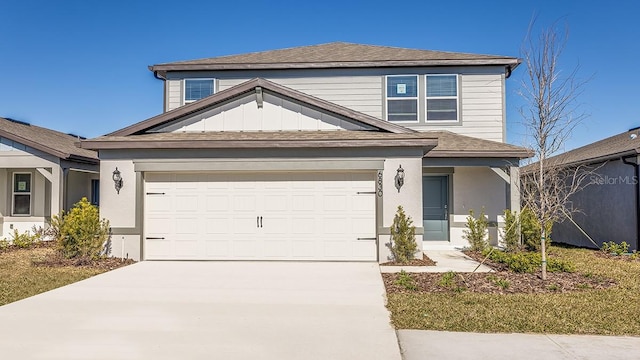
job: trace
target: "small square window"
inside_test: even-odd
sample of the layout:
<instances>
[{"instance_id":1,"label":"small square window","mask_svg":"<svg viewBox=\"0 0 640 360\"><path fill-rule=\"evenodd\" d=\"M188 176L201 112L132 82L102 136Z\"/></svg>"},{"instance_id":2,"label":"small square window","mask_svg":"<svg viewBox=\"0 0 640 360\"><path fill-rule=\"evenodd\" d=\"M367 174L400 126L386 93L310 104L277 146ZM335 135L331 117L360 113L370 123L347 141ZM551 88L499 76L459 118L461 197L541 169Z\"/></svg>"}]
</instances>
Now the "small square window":
<instances>
[{"instance_id":1,"label":"small square window","mask_svg":"<svg viewBox=\"0 0 640 360\"><path fill-rule=\"evenodd\" d=\"M387 121L418 121L418 76L387 76L386 81L387 113Z\"/></svg>"},{"instance_id":2,"label":"small square window","mask_svg":"<svg viewBox=\"0 0 640 360\"><path fill-rule=\"evenodd\" d=\"M211 95L215 92L213 79L185 79L184 83L185 85L185 103L196 101L202 99Z\"/></svg>"}]
</instances>

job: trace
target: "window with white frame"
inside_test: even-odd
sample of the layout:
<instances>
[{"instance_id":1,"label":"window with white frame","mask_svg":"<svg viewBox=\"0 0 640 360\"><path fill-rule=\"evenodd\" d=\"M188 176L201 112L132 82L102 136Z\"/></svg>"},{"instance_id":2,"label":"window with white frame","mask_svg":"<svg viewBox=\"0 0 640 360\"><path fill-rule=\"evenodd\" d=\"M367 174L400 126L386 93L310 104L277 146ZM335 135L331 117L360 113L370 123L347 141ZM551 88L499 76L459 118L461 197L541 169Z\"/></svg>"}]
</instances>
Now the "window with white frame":
<instances>
[{"instance_id":1,"label":"window with white frame","mask_svg":"<svg viewBox=\"0 0 640 360\"><path fill-rule=\"evenodd\" d=\"M400 76L386 76L387 121L418 121L418 75L402 75Z\"/></svg>"},{"instance_id":2,"label":"window with white frame","mask_svg":"<svg viewBox=\"0 0 640 360\"><path fill-rule=\"evenodd\" d=\"M184 102L187 103L193 102L212 95L215 91L215 84L214 79L184 79Z\"/></svg>"},{"instance_id":3,"label":"window with white frame","mask_svg":"<svg viewBox=\"0 0 640 360\"><path fill-rule=\"evenodd\" d=\"M31 173L14 173L13 178L12 211L12 215L25 216L31 215L31 197L32 175Z\"/></svg>"},{"instance_id":4,"label":"window with white frame","mask_svg":"<svg viewBox=\"0 0 640 360\"><path fill-rule=\"evenodd\" d=\"M426 75L426 121L458 121L458 79L457 75L439 75Z\"/></svg>"}]
</instances>

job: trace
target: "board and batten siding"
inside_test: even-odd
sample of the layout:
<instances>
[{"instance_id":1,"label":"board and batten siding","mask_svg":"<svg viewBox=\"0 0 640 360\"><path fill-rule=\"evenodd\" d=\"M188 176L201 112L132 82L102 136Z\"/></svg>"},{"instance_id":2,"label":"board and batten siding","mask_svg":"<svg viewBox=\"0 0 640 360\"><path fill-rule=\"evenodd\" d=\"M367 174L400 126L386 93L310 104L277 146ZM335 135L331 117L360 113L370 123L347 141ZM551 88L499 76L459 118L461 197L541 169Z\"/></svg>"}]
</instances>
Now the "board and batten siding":
<instances>
[{"instance_id":1,"label":"board and batten siding","mask_svg":"<svg viewBox=\"0 0 640 360\"><path fill-rule=\"evenodd\" d=\"M273 82L384 120L385 98L384 89L385 75L423 74L459 74L460 101L459 106L461 121L453 123L425 123L424 118L424 89L421 89L419 122L397 123L419 131L443 130L493 141L504 142L505 138L504 69L500 67L465 67L441 68L348 69L314 70L242 71L218 72L179 72L167 74L167 110L172 110L182 105L182 78L205 77L216 78L216 91L222 91L257 77L261 77Z\"/></svg>"},{"instance_id":2,"label":"board and batten siding","mask_svg":"<svg viewBox=\"0 0 640 360\"><path fill-rule=\"evenodd\" d=\"M294 78L265 78L268 80L290 88L352 109L378 118L382 117L381 105L382 101L382 85L380 77L376 76L341 76L337 77L316 77ZM244 78L236 78L234 79L218 79L218 87L220 91L224 90L249 80Z\"/></svg>"}]
</instances>

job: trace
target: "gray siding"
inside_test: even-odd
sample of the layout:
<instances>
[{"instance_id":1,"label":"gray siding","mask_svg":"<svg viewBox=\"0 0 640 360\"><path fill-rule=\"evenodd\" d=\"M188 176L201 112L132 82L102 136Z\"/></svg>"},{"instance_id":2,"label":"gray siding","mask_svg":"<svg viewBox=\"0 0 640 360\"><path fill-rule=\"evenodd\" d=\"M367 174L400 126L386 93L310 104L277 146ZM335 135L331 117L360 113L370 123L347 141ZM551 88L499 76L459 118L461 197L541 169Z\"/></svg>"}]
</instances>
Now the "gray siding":
<instances>
[{"instance_id":1,"label":"gray siding","mask_svg":"<svg viewBox=\"0 0 640 360\"><path fill-rule=\"evenodd\" d=\"M166 111L170 111L183 105L183 99L181 87L182 87L182 80L167 80L166 85L167 97L167 101L165 102L166 106Z\"/></svg>"},{"instance_id":2,"label":"gray siding","mask_svg":"<svg viewBox=\"0 0 640 360\"><path fill-rule=\"evenodd\" d=\"M605 242L613 241L618 243L625 241L635 249L637 245L636 228L635 189L639 185L634 183L634 170L633 166L623 164L619 159L608 163L597 170L602 180L587 187L570 198L574 205L580 212L573 215L574 221L600 246ZM553 226L551 237L553 241L578 246L595 248L596 246L590 242L574 224L567 220Z\"/></svg>"},{"instance_id":3,"label":"gray siding","mask_svg":"<svg viewBox=\"0 0 640 360\"><path fill-rule=\"evenodd\" d=\"M385 75L410 74L460 74L460 122L444 124L424 123L424 89L421 89L420 110L421 121L417 123L400 123L400 124L420 131L437 130L446 130L462 134L500 142L504 141L504 71L503 67L440 67L436 68L351 69L281 70L247 71L174 72L167 75L167 106L169 110L182 105L181 79L192 77L209 77L217 79L217 91L222 91L256 77L261 77L288 87L378 118L384 119L385 100L384 87Z\"/></svg>"}]
</instances>

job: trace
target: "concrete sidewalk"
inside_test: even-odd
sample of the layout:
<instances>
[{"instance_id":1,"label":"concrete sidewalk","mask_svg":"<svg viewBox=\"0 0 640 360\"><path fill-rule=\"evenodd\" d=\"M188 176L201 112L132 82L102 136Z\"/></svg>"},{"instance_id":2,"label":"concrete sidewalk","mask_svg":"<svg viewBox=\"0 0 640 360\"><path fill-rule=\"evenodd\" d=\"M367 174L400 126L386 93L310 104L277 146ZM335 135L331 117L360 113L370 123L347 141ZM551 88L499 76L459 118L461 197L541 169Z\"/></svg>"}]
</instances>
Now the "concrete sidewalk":
<instances>
[{"instance_id":1,"label":"concrete sidewalk","mask_svg":"<svg viewBox=\"0 0 640 360\"><path fill-rule=\"evenodd\" d=\"M542 359L553 360L635 360L640 359L640 338L634 337L587 336L565 335L509 334L490 334L447 332L415 330L398 330L397 332L404 360L423 360L428 359L449 360L481 360L485 359L496 360L538 360Z\"/></svg>"},{"instance_id":2,"label":"concrete sidewalk","mask_svg":"<svg viewBox=\"0 0 640 360\"><path fill-rule=\"evenodd\" d=\"M402 271L418 273L422 272L437 273L442 273L451 271L456 272L489 272L493 271L490 267L483 265L472 259L460 251L456 250L425 250L424 253L431 259L436 262L436 266L380 266L380 271L383 273L396 273Z\"/></svg>"}]
</instances>

